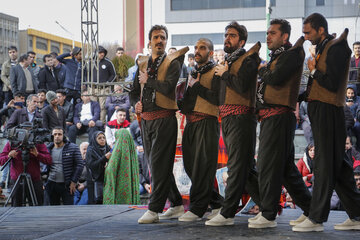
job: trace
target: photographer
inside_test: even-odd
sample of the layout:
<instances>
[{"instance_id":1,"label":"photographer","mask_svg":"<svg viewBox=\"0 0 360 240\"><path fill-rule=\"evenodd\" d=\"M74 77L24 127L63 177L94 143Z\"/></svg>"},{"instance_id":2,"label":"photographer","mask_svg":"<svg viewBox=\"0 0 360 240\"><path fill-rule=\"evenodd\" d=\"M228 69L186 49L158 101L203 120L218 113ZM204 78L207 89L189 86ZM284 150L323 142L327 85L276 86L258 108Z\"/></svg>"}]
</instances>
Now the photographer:
<instances>
[{"instance_id":1,"label":"photographer","mask_svg":"<svg viewBox=\"0 0 360 240\"><path fill-rule=\"evenodd\" d=\"M40 171L40 166L39 161L45 164L51 164L51 156L46 148L45 144L36 144L35 147L29 150L29 161L27 165L26 173L30 174L33 183L36 196L39 205L43 205L43 185L41 180ZM7 142L0 156L0 165L4 165L8 158L12 158L10 171L11 185L15 184L18 177L24 170L22 158L22 151L11 146L10 142ZM21 185L17 185L19 186L16 191L12 199L12 206L16 207L22 205L22 193L23 191Z\"/></svg>"},{"instance_id":2,"label":"photographer","mask_svg":"<svg viewBox=\"0 0 360 240\"><path fill-rule=\"evenodd\" d=\"M7 129L17 126L25 122L32 122L34 118L42 118L41 114L36 109L38 100L38 96L35 94L31 94L27 97L26 104L27 108L23 108L15 110L13 114L11 116L7 124Z\"/></svg>"},{"instance_id":3,"label":"photographer","mask_svg":"<svg viewBox=\"0 0 360 240\"><path fill-rule=\"evenodd\" d=\"M55 127L52 131L53 142L48 147L50 153L52 158L52 163L50 166L49 177L45 189L50 199L50 205L60 205L60 198L64 205L73 205L74 200L74 194L76 190L76 185L83 170L84 165L79 148L76 144L69 142L64 136L64 131L62 127Z\"/></svg>"}]
</instances>

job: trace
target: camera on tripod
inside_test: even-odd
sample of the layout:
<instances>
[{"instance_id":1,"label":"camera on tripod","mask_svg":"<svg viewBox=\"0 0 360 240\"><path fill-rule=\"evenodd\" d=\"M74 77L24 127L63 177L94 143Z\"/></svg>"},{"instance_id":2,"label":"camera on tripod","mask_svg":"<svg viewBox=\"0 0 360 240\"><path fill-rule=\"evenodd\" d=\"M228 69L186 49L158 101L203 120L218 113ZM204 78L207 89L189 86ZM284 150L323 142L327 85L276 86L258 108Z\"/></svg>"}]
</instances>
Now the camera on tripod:
<instances>
[{"instance_id":1,"label":"camera on tripod","mask_svg":"<svg viewBox=\"0 0 360 240\"><path fill-rule=\"evenodd\" d=\"M34 148L36 144L41 144L45 142L52 142L50 131L48 129L42 128L42 118L34 118L32 123L30 122L26 122L8 130L6 136L9 141L14 148L29 149Z\"/></svg>"}]
</instances>

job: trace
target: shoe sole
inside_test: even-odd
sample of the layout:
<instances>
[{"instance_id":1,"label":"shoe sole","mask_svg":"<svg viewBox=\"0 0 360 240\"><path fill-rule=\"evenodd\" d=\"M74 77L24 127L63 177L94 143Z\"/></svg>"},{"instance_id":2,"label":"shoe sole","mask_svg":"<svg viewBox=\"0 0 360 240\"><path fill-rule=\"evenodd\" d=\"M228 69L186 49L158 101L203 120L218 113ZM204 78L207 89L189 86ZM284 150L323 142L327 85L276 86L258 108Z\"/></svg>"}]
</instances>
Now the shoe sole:
<instances>
[{"instance_id":1,"label":"shoe sole","mask_svg":"<svg viewBox=\"0 0 360 240\"><path fill-rule=\"evenodd\" d=\"M190 222L201 221L202 219L201 218L191 219L183 219L179 218L178 221L183 222Z\"/></svg>"},{"instance_id":2,"label":"shoe sole","mask_svg":"<svg viewBox=\"0 0 360 240\"><path fill-rule=\"evenodd\" d=\"M206 221L205 224L207 226L229 226L234 225L234 222L223 223L219 224L221 223L213 223Z\"/></svg>"},{"instance_id":3,"label":"shoe sole","mask_svg":"<svg viewBox=\"0 0 360 240\"><path fill-rule=\"evenodd\" d=\"M249 223L248 226L248 228L254 228L258 229L263 228L273 228L277 227L277 223L274 223L270 225L268 224L257 224Z\"/></svg>"},{"instance_id":4,"label":"shoe sole","mask_svg":"<svg viewBox=\"0 0 360 240\"><path fill-rule=\"evenodd\" d=\"M336 230L345 231L356 230L360 230L360 226L345 227L341 226L341 227L334 226L335 231Z\"/></svg>"},{"instance_id":5,"label":"shoe sole","mask_svg":"<svg viewBox=\"0 0 360 240\"><path fill-rule=\"evenodd\" d=\"M289 223L290 226L295 226L303 222L304 221L297 221L299 222L291 221Z\"/></svg>"},{"instance_id":6,"label":"shoe sole","mask_svg":"<svg viewBox=\"0 0 360 240\"><path fill-rule=\"evenodd\" d=\"M311 228L312 229L304 228L296 229L296 227L294 227L293 226L292 231L297 232L320 232L324 231L324 228L323 227Z\"/></svg>"},{"instance_id":7,"label":"shoe sole","mask_svg":"<svg viewBox=\"0 0 360 240\"><path fill-rule=\"evenodd\" d=\"M159 216L160 221L161 220L165 220L176 219L182 216L184 213L180 214L174 215L167 217L169 216Z\"/></svg>"},{"instance_id":8,"label":"shoe sole","mask_svg":"<svg viewBox=\"0 0 360 240\"><path fill-rule=\"evenodd\" d=\"M149 221L142 221L138 220L138 223L141 224L147 224L158 223L159 221L159 219L155 219L157 220Z\"/></svg>"}]
</instances>

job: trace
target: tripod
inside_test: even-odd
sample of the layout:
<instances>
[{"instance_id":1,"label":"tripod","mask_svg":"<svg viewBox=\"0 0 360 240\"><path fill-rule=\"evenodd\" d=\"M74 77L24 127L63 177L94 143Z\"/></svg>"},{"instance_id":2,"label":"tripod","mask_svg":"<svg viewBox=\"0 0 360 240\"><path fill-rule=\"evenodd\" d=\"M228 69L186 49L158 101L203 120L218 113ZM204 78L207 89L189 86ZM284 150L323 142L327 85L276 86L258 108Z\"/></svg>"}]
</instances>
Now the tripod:
<instances>
[{"instance_id":1,"label":"tripod","mask_svg":"<svg viewBox=\"0 0 360 240\"><path fill-rule=\"evenodd\" d=\"M27 165L29 161L29 149L26 148L22 150L22 158L24 169L23 173L20 174L17 179L13 187L7 200L4 205L4 207L6 207L10 199L12 199L17 192L18 188L22 186L22 196L21 200L22 206L26 206L26 198L28 198L30 206L30 202L33 206L38 206L38 203L33 183L30 174L26 173Z\"/></svg>"}]
</instances>

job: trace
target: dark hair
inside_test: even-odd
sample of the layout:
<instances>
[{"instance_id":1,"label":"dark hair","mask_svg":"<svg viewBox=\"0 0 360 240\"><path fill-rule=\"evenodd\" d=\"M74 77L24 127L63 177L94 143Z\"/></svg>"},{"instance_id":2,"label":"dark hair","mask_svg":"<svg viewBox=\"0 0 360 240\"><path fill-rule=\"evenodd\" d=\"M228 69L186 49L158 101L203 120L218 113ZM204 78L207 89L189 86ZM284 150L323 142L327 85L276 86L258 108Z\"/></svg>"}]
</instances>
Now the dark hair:
<instances>
[{"instance_id":1,"label":"dark hair","mask_svg":"<svg viewBox=\"0 0 360 240\"><path fill-rule=\"evenodd\" d=\"M123 108L120 108L116 110L116 113L121 112L119 111L127 113L127 110Z\"/></svg>"},{"instance_id":2,"label":"dark hair","mask_svg":"<svg viewBox=\"0 0 360 240\"><path fill-rule=\"evenodd\" d=\"M66 96L66 92L65 89L58 89L57 88L56 93L59 93L63 95L64 96Z\"/></svg>"},{"instance_id":3,"label":"dark hair","mask_svg":"<svg viewBox=\"0 0 360 240\"><path fill-rule=\"evenodd\" d=\"M207 42L208 47L210 51L213 51L214 50L214 46L212 41L210 39L206 38L201 38L199 39L198 40L198 41L202 41Z\"/></svg>"},{"instance_id":4,"label":"dark hair","mask_svg":"<svg viewBox=\"0 0 360 240\"><path fill-rule=\"evenodd\" d=\"M46 89L45 89L38 89L37 93L45 93L46 95L47 91Z\"/></svg>"},{"instance_id":5,"label":"dark hair","mask_svg":"<svg viewBox=\"0 0 360 240\"><path fill-rule=\"evenodd\" d=\"M307 24L309 23L313 29L315 29L317 32L321 26L322 28L323 26L325 34L329 35L328 34L328 25L327 21L324 16L318 13L314 13L310 15L304 20L303 24Z\"/></svg>"},{"instance_id":6,"label":"dark hair","mask_svg":"<svg viewBox=\"0 0 360 240\"><path fill-rule=\"evenodd\" d=\"M24 92L18 91L16 93L15 91L14 98L15 96L18 97L25 97L26 96Z\"/></svg>"},{"instance_id":7,"label":"dark hair","mask_svg":"<svg viewBox=\"0 0 360 240\"><path fill-rule=\"evenodd\" d=\"M196 56L192 53L189 53L188 56L188 58L194 58Z\"/></svg>"},{"instance_id":8,"label":"dark hair","mask_svg":"<svg viewBox=\"0 0 360 240\"><path fill-rule=\"evenodd\" d=\"M348 135L346 136L348 137L345 137L350 139L350 143L353 144L352 137Z\"/></svg>"},{"instance_id":9,"label":"dark hair","mask_svg":"<svg viewBox=\"0 0 360 240\"><path fill-rule=\"evenodd\" d=\"M125 51L123 47L118 47L116 50L116 52L119 51Z\"/></svg>"},{"instance_id":10,"label":"dark hair","mask_svg":"<svg viewBox=\"0 0 360 240\"><path fill-rule=\"evenodd\" d=\"M312 141L311 144L310 142L306 148L306 152L307 152L312 148L314 147L314 143Z\"/></svg>"},{"instance_id":11,"label":"dark hair","mask_svg":"<svg viewBox=\"0 0 360 240\"><path fill-rule=\"evenodd\" d=\"M47 54L43 56L43 62L45 63L46 62L46 58L52 58L52 55L51 54Z\"/></svg>"},{"instance_id":12,"label":"dark hair","mask_svg":"<svg viewBox=\"0 0 360 240\"><path fill-rule=\"evenodd\" d=\"M10 46L8 49L8 51L13 50L15 50L17 52L18 51L16 46Z\"/></svg>"},{"instance_id":13,"label":"dark hair","mask_svg":"<svg viewBox=\"0 0 360 240\"><path fill-rule=\"evenodd\" d=\"M353 43L353 49L355 45L360 45L360 41L357 41Z\"/></svg>"},{"instance_id":14,"label":"dark hair","mask_svg":"<svg viewBox=\"0 0 360 240\"><path fill-rule=\"evenodd\" d=\"M37 54L33 51L29 51L27 52L28 56L30 54L35 55Z\"/></svg>"},{"instance_id":15,"label":"dark hair","mask_svg":"<svg viewBox=\"0 0 360 240\"><path fill-rule=\"evenodd\" d=\"M276 24L280 25L279 30L281 31L281 35L285 34L286 33L288 34L288 38L287 41L289 41L291 32L291 26L289 22L287 20L283 19L273 19L272 21L271 19L270 25L272 25Z\"/></svg>"},{"instance_id":16,"label":"dark hair","mask_svg":"<svg viewBox=\"0 0 360 240\"><path fill-rule=\"evenodd\" d=\"M225 28L225 31L229 29L230 28L234 28L238 32L240 40L244 40L246 44L246 42L248 37L248 33L246 27L243 25L238 24L236 21L234 21L230 22Z\"/></svg>"},{"instance_id":17,"label":"dark hair","mask_svg":"<svg viewBox=\"0 0 360 240\"><path fill-rule=\"evenodd\" d=\"M19 62L23 62L27 60L29 56L28 54L24 54L19 57Z\"/></svg>"},{"instance_id":18,"label":"dark hair","mask_svg":"<svg viewBox=\"0 0 360 240\"><path fill-rule=\"evenodd\" d=\"M56 58L58 55L59 54L55 52L51 52L50 55L54 58Z\"/></svg>"},{"instance_id":19,"label":"dark hair","mask_svg":"<svg viewBox=\"0 0 360 240\"><path fill-rule=\"evenodd\" d=\"M164 30L166 34L166 39L168 39L168 31L166 27L167 26L159 25L154 25L154 27L153 25L151 29L150 29L148 37L149 37L149 40L151 40L152 34L153 31L158 30Z\"/></svg>"},{"instance_id":20,"label":"dark hair","mask_svg":"<svg viewBox=\"0 0 360 240\"><path fill-rule=\"evenodd\" d=\"M53 135L53 131L56 130L62 130L63 134L65 133L64 129L60 126L56 126L52 129L51 134L52 135Z\"/></svg>"}]
</instances>

